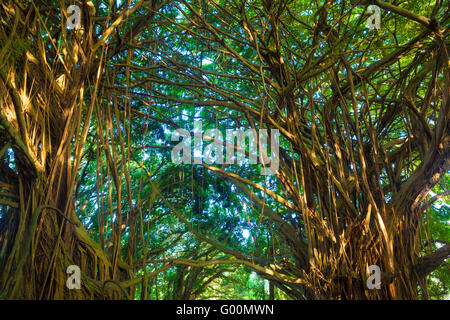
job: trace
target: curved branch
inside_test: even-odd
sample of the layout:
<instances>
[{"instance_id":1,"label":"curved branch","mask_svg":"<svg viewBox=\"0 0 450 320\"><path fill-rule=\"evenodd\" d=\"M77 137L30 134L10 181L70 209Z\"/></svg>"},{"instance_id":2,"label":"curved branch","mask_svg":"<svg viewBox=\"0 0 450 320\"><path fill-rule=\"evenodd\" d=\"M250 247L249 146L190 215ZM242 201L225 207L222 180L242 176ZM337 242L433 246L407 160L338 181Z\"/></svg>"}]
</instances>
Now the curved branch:
<instances>
[{"instance_id":1,"label":"curved branch","mask_svg":"<svg viewBox=\"0 0 450 320\"><path fill-rule=\"evenodd\" d=\"M444 246L438 249L433 253L423 257L420 257L418 264L415 265L413 269L416 271L420 278L423 278L436 269L444 262L444 260L450 257L450 245L449 243Z\"/></svg>"}]
</instances>

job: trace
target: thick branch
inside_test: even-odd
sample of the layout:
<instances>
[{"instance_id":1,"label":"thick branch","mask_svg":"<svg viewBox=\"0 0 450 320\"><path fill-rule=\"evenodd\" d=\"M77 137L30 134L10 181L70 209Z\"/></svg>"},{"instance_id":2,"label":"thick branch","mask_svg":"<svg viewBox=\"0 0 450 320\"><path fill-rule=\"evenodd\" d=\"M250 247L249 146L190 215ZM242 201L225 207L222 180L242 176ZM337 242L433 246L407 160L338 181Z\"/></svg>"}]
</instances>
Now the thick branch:
<instances>
[{"instance_id":1,"label":"thick branch","mask_svg":"<svg viewBox=\"0 0 450 320\"><path fill-rule=\"evenodd\" d=\"M442 264L444 260L450 257L450 244L448 244L438 249L433 253L423 257L419 258L419 262L414 267L414 269L421 278L425 277L427 275L432 272L436 269Z\"/></svg>"}]
</instances>

